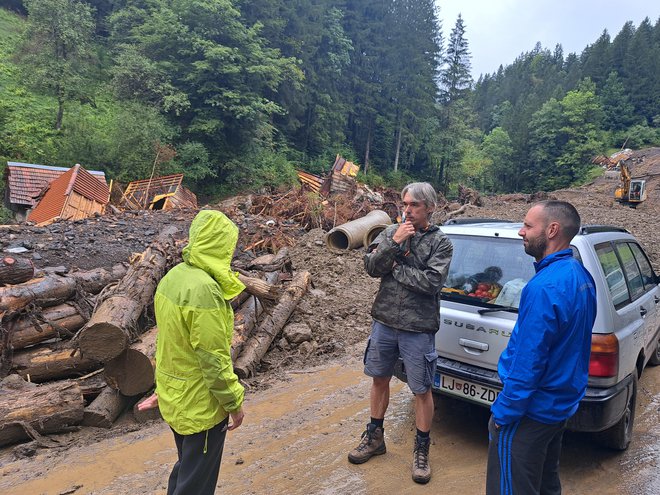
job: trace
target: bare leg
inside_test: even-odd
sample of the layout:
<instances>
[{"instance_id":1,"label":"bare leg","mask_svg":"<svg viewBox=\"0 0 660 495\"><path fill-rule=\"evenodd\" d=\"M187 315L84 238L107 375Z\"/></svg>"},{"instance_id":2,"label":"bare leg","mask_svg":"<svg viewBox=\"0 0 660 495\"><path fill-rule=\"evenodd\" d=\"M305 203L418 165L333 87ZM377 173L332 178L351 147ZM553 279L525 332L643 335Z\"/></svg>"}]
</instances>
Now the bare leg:
<instances>
[{"instance_id":1,"label":"bare leg","mask_svg":"<svg viewBox=\"0 0 660 495\"><path fill-rule=\"evenodd\" d=\"M390 386L391 377L374 377L373 380L370 393L370 406L371 414L372 418L383 419L389 404Z\"/></svg>"},{"instance_id":2,"label":"bare leg","mask_svg":"<svg viewBox=\"0 0 660 495\"><path fill-rule=\"evenodd\" d=\"M416 427L421 431L430 431L431 427L434 410L434 403L431 388L425 394L415 394L415 417ZM372 411L373 409L373 400L372 402Z\"/></svg>"}]
</instances>

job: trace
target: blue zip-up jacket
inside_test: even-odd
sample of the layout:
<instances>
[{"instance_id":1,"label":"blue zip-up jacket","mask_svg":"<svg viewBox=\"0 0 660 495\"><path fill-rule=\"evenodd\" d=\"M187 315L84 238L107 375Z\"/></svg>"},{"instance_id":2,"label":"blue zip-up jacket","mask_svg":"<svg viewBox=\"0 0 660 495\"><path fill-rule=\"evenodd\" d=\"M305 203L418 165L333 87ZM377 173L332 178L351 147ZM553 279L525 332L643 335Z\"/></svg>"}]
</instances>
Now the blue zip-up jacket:
<instances>
[{"instance_id":1,"label":"blue zip-up jacket","mask_svg":"<svg viewBox=\"0 0 660 495\"><path fill-rule=\"evenodd\" d=\"M521 299L518 318L507 347L499 358L498 371L504 387L491 409L495 423L499 425L509 425L526 416L541 423L550 424L565 420L575 413L587 387L592 328L596 317L596 293L593 278L578 260L573 258L571 249L567 249L549 255L534 265L536 274L523 289Z\"/></svg>"}]
</instances>

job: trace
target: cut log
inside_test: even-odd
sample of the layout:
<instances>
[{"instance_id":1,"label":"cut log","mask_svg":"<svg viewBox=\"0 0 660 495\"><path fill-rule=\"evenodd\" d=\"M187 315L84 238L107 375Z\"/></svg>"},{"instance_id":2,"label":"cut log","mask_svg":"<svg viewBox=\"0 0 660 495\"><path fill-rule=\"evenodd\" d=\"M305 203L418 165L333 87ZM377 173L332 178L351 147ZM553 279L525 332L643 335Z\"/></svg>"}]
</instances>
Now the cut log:
<instances>
[{"instance_id":1,"label":"cut log","mask_svg":"<svg viewBox=\"0 0 660 495\"><path fill-rule=\"evenodd\" d=\"M13 285L25 282L31 279L34 275L34 265L31 260L23 258L15 258L10 256L6 256L0 259L0 285Z\"/></svg>"},{"instance_id":2,"label":"cut log","mask_svg":"<svg viewBox=\"0 0 660 495\"><path fill-rule=\"evenodd\" d=\"M245 344L241 353L234 366L234 370L240 378L247 378L253 374L276 336L282 329L298 303L309 287L311 276L309 272L305 271L295 275L290 285L286 289L277 304L260 324L255 332Z\"/></svg>"},{"instance_id":3,"label":"cut log","mask_svg":"<svg viewBox=\"0 0 660 495\"><path fill-rule=\"evenodd\" d=\"M262 257L256 258L248 265L248 269L254 270L258 270L266 272L286 271L291 272L292 270L290 255L289 251L286 247L281 249L280 249L274 257Z\"/></svg>"},{"instance_id":4,"label":"cut log","mask_svg":"<svg viewBox=\"0 0 660 495\"><path fill-rule=\"evenodd\" d=\"M246 287L245 292L262 299L273 301L279 299L279 288L259 278L247 276L244 274L239 274L238 278Z\"/></svg>"},{"instance_id":5,"label":"cut log","mask_svg":"<svg viewBox=\"0 0 660 495\"><path fill-rule=\"evenodd\" d=\"M235 311L248 300L251 296L247 291L242 291L240 294L233 298L230 302L232 309Z\"/></svg>"},{"instance_id":6,"label":"cut log","mask_svg":"<svg viewBox=\"0 0 660 495\"><path fill-rule=\"evenodd\" d=\"M77 425L82 421L84 409L83 397L79 387L76 383L69 381L40 385L26 384L18 388L7 388L3 385L0 389L0 446L14 443L31 438L37 440L40 434L53 433L67 429L73 425Z\"/></svg>"},{"instance_id":7,"label":"cut log","mask_svg":"<svg viewBox=\"0 0 660 495\"><path fill-rule=\"evenodd\" d=\"M91 373L75 379L74 380L79 386L84 398L86 404L90 403L108 386L103 375L103 369L99 369Z\"/></svg>"},{"instance_id":8,"label":"cut log","mask_svg":"<svg viewBox=\"0 0 660 495\"><path fill-rule=\"evenodd\" d=\"M232 361L235 361L242 349L244 344L251 335L264 308L260 301L255 297L251 297L235 312L234 319L234 327L232 336L231 351ZM277 282L278 276L278 272L270 272L266 274L266 282L270 284Z\"/></svg>"},{"instance_id":9,"label":"cut log","mask_svg":"<svg viewBox=\"0 0 660 495\"><path fill-rule=\"evenodd\" d=\"M98 361L83 357L78 353L72 356L74 349L67 347L62 348L59 344L45 344L14 353L12 363L12 371L32 382L39 383L59 379L81 376L102 366Z\"/></svg>"},{"instance_id":10,"label":"cut log","mask_svg":"<svg viewBox=\"0 0 660 495\"><path fill-rule=\"evenodd\" d=\"M234 315L234 327L232 336L231 351L231 359L235 362L242 350L245 343L252 333L256 325L257 320L263 311L263 306L257 298L251 296Z\"/></svg>"},{"instance_id":11,"label":"cut log","mask_svg":"<svg viewBox=\"0 0 660 495\"><path fill-rule=\"evenodd\" d=\"M11 345L15 351L56 337L63 337L71 336L84 325L87 319L79 313L79 310L71 303L64 304L45 309L39 315L31 317L23 317L17 320L14 326L10 339ZM0 344L0 349L4 348L1 342Z\"/></svg>"},{"instance_id":12,"label":"cut log","mask_svg":"<svg viewBox=\"0 0 660 495\"><path fill-rule=\"evenodd\" d=\"M4 287L0 287L0 313L18 311L31 303L43 307L49 307L64 303L75 296L78 287L92 294L97 294L108 284L117 280L126 272L126 268L121 265L115 265L111 271L101 268L93 270L73 272L64 276L52 275L30 280L22 284Z\"/></svg>"},{"instance_id":13,"label":"cut log","mask_svg":"<svg viewBox=\"0 0 660 495\"><path fill-rule=\"evenodd\" d=\"M132 399L107 386L92 403L84 409L84 413L82 425L105 428L110 428L119 415L130 406Z\"/></svg>"},{"instance_id":14,"label":"cut log","mask_svg":"<svg viewBox=\"0 0 660 495\"><path fill-rule=\"evenodd\" d=\"M104 363L118 356L126 350L137 328L139 319L146 306L152 302L156 286L176 256L179 249L174 241L173 236L178 230L174 227L169 227L163 231L153 243L132 263L124 277L111 289L100 297L97 307L86 326L80 331L78 343L84 356Z\"/></svg>"},{"instance_id":15,"label":"cut log","mask_svg":"<svg viewBox=\"0 0 660 495\"><path fill-rule=\"evenodd\" d=\"M109 284L121 279L126 275L128 268L126 264L121 263L115 265L109 270L99 268L87 271L74 271L66 275L73 278L85 292L92 294L97 294Z\"/></svg>"},{"instance_id":16,"label":"cut log","mask_svg":"<svg viewBox=\"0 0 660 495\"><path fill-rule=\"evenodd\" d=\"M119 356L105 363L104 374L107 382L110 387L121 392L124 396L134 396L143 394L154 387L156 342L158 327L153 327L140 337L140 341L133 344Z\"/></svg>"}]
</instances>

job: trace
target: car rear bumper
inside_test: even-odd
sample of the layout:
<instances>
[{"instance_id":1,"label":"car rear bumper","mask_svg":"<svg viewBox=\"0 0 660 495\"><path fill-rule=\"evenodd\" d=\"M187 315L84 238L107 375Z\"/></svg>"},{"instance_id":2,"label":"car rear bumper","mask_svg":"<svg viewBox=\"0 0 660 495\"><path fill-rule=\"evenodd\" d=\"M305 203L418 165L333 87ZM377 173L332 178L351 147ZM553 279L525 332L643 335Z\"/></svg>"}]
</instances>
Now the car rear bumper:
<instances>
[{"instance_id":1,"label":"car rear bumper","mask_svg":"<svg viewBox=\"0 0 660 495\"><path fill-rule=\"evenodd\" d=\"M602 431L616 424L622 416L627 405L630 396L633 392L633 379L632 375L628 375L625 379L613 386L608 388L596 388L588 387L585 396L581 401L578 409L574 416L570 418L567 427L573 431L592 432L597 432Z\"/></svg>"},{"instance_id":2,"label":"car rear bumper","mask_svg":"<svg viewBox=\"0 0 660 495\"><path fill-rule=\"evenodd\" d=\"M568 428L573 431L592 432L602 431L614 425L622 416L632 390L632 375L628 375L624 380L609 388L598 388L588 387L585 396L582 400L575 415L569 419ZM437 372L447 376L467 380L501 390L502 384L496 371L486 369L445 358L439 356L437 364ZM403 362L399 359L395 367L394 376L406 383L407 379ZM434 392L446 394L434 386Z\"/></svg>"}]
</instances>

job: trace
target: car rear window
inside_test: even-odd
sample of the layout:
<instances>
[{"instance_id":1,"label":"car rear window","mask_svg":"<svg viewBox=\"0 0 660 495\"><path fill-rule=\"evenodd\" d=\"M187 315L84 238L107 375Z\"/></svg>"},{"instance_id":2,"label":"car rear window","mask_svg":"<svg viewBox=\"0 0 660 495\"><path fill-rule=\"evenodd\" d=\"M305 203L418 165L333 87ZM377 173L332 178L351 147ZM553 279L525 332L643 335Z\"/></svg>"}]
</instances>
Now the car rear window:
<instances>
[{"instance_id":1,"label":"car rear window","mask_svg":"<svg viewBox=\"0 0 660 495\"><path fill-rule=\"evenodd\" d=\"M458 298L464 301L471 297L478 305L494 305L518 308L522 289L534 274L533 258L525 253L522 240L489 237L449 234L453 247L453 255L447 280L443 289L443 298Z\"/></svg>"},{"instance_id":2,"label":"car rear window","mask_svg":"<svg viewBox=\"0 0 660 495\"><path fill-rule=\"evenodd\" d=\"M607 284L612 300L613 304L617 309L630 302L630 294L619 259L610 243L605 243L595 246L596 253L604 273Z\"/></svg>"}]
</instances>

